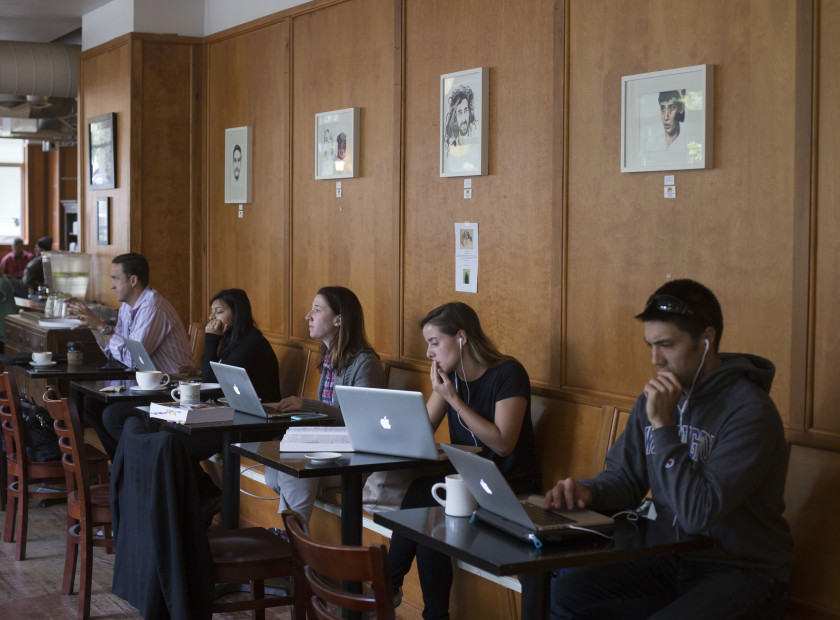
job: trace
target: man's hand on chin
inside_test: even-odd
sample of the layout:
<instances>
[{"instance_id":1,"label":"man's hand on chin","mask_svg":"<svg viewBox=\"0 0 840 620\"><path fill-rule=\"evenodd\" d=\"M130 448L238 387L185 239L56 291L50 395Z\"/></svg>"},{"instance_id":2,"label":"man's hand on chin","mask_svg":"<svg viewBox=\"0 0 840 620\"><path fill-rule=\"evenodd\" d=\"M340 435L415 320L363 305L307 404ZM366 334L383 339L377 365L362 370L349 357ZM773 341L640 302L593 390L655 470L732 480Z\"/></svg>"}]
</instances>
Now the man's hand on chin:
<instances>
[{"instance_id":1,"label":"man's hand on chin","mask_svg":"<svg viewBox=\"0 0 840 620\"><path fill-rule=\"evenodd\" d=\"M647 399L646 406L646 412L648 419L655 429L674 424L674 411L683 392L683 388L680 381L674 373L662 370L658 372L657 376L651 379L645 387L644 392Z\"/></svg>"}]
</instances>

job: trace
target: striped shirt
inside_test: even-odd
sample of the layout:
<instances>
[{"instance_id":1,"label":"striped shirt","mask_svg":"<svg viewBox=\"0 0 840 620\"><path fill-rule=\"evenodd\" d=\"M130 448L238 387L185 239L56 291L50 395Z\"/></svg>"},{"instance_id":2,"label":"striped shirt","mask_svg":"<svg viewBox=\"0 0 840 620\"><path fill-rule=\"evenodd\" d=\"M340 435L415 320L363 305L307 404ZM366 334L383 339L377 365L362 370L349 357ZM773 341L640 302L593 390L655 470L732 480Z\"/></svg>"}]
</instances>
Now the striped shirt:
<instances>
[{"instance_id":1,"label":"striped shirt","mask_svg":"<svg viewBox=\"0 0 840 620\"><path fill-rule=\"evenodd\" d=\"M18 277L22 277L27 265L32 259L33 255L27 251L23 251L20 256L16 256L14 252L10 252L1 259L0 264L0 270L7 275Z\"/></svg>"},{"instance_id":2,"label":"striped shirt","mask_svg":"<svg viewBox=\"0 0 840 620\"><path fill-rule=\"evenodd\" d=\"M182 366L192 367L194 363L184 325L171 304L150 287L146 287L133 307L123 302L119 310L117 325L107 347L103 348L106 355L130 367L134 365L124 339L128 338L142 342L156 368L167 373L177 373Z\"/></svg>"}]
</instances>

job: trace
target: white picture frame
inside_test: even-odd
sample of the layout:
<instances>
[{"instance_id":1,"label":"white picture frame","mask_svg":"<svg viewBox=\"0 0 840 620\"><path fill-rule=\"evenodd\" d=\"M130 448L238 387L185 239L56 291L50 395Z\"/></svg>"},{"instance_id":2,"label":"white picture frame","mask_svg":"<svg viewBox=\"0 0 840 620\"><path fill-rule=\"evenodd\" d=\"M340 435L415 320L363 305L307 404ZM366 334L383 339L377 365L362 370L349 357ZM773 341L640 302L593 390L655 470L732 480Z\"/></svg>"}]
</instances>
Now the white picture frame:
<instances>
[{"instance_id":1,"label":"white picture frame","mask_svg":"<svg viewBox=\"0 0 840 620\"><path fill-rule=\"evenodd\" d=\"M687 67L621 77L621 172L637 172L692 169L708 169L713 167L713 142L714 64Z\"/></svg>"},{"instance_id":2,"label":"white picture frame","mask_svg":"<svg viewBox=\"0 0 840 620\"><path fill-rule=\"evenodd\" d=\"M489 97L489 67L479 67L474 69L440 75L440 177L446 177L488 175Z\"/></svg>"},{"instance_id":3,"label":"white picture frame","mask_svg":"<svg viewBox=\"0 0 840 620\"><path fill-rule=\"evenodd\" d=\"M354 178L359 177L359 157L360 153L359 142L360 108L348 108L340 110L320 113L315 114L315 180Z\"/></svg>"},{"instance_id":4,"label":"white picture frame","mask_svg":"<svg viewBox=\"0 0 840 620\"><path fill-rule=\"evenodd\" d=\"M252 177L251 173L252 143L252 128L248 126L225 129L225 203L241 204L252 202Z\"/></svg>"}]
</instances>

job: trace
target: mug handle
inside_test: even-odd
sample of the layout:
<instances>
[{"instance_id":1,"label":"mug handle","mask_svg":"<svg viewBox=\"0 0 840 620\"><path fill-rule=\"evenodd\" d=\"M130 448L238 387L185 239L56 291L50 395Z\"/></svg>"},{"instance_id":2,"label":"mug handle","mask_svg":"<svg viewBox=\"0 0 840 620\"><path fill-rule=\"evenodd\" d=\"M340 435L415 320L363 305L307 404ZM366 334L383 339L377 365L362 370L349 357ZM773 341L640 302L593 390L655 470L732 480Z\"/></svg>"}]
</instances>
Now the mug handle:
<instances>
[{"instance_id":1,"label":"mug handle","mask_svg":"<svg viewBox=\"0 0 840 620\"><path fill-rule=\"evenodd\" d=\"M160 384L161 387L167 385L170 381L170 377L167 373L163 373L163 379Z\"/></svg>"},{"instance_id":2,"label":"mug handle","mask_svg":"<svg viewBox=\"0 0 840 620\"><path fill-rule=\"evenodd\" d=\"M433 497L441 506L446 507L446 501L440 498L437 493L440 488L445 490L446 486L445 483L439 482L434 484L431 489L431 493Z\"/></svg>"},{"instance_id":3,"label":"mug handle","mask_svg":"<svg viewBox=\"0 0 840 620\"><path fill-rule=\"evenodd\" d=\"M180 391L179 387L175 387L170 393L171 397L174 401L180 401ZM175 397L175 393L178 392L179 396Z\"/></svg>"}]
</instances>

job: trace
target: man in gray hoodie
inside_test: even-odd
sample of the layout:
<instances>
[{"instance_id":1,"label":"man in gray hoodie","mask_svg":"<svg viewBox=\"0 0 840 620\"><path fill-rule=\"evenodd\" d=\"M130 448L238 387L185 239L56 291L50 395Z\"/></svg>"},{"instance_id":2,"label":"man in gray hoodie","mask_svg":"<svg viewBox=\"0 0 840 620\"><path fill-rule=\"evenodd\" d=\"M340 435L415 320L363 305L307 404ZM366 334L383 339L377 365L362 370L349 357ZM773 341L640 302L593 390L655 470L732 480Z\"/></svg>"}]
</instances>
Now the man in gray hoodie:
<instances>
[{"instance_id":1,"label":"man in gray hoodie","mask_svg":"<svg viewBox=\"0 0 840 620\"><path fill-rule=\"evenodd\" d=\"M780 416L768 393L776 369L770 361L753 355L718 353L724 323L720 306L712 291L692 280L674 280L659 288L636 318L644 322L644 338L651 351L656 376L648 382L632 410L625 430L607 456L605 470L591 480L560 480L546 495L546 504L555 507L587 507L606 512L635 508L651 490L655 518L672 524L677 531L711 536L716 546L703 552L571 570L552 581L552 618L783 618L793 548L789 527L783 516L787 450Z\"/></svg>"}]
</instances>

